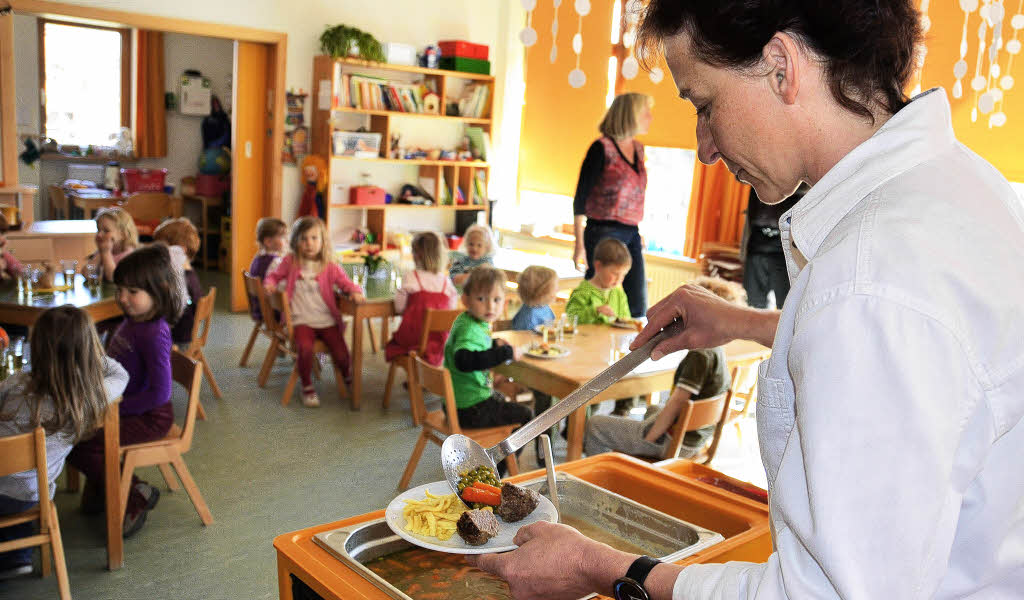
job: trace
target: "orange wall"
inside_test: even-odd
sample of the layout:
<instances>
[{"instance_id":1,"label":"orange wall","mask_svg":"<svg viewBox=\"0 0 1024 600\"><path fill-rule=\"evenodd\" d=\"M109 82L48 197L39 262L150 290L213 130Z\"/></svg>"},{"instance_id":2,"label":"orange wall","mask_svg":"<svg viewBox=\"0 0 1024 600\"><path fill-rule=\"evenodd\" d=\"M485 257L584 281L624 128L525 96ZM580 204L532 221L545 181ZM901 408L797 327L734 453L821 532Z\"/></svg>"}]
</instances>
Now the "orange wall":
<instances>
[{"instance_id":1,"label":"orange wall","mask_svg":"<svg viewBox=\"0 0 1024 600\"><path fill-rule=\"evenodd\" d=\"M672 147L696 149L696 111L690 103L679 98L678 92L664 59L660 59L659 66L665 75L657 85L650 80L648 73L642 69L637 77L632 80L623 80L619 92L634 92L648 94L654 98L654 106L652 110L652 125L648 134L638 138L642 143L652 146Z\"/></svg>"}]
</instances>

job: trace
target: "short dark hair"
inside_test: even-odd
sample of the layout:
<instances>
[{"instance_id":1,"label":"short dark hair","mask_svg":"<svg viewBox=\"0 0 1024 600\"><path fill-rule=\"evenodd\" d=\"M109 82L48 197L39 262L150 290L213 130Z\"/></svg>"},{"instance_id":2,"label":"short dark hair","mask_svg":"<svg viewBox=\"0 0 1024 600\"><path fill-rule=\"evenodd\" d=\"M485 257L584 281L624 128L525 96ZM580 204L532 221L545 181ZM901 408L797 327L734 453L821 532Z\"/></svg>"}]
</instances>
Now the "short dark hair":
<instances>
[{"instance_id":1,"label":"short dark hair","mask_svg":"<svg viewBox=\"0 0 1024 600\"><path fill-rule=\"evenodd\" d=\"M259 220L257 224L257 241L261 246L267 238L275 237L283 234L287 232L287 224L281 219L274 217L264 217Z\"/></svg>"},{"instance_id":2,"label":"short dark hair","mask_svg":"<svg viewBox=\"0 0 1024 600\"><path fill-rule=\"evenodd\" d=\"M184 308L183 285L180 279L184 276L173 266L167 246L159 242L133 251L121 260L115 269L113 277L115 285L145 290L152 298L154 303L153 313L147 319L161 318L173 325L180 317Z\"/></svg>"},{"instance_id":3,"label":"short dark hair","mask_svg":"<svg viewBox=\"0 0 1024 600\"><path fill-rule=\"evenodd\" d=\"M638 33L638 52L646 67L661 52L663 39L685 32L691 41L691 48L697 58L713 66L740 69L750 68L761 63L763 48L777 31L790 33L812 52L824 59L829 89L838 103L855 114L871 118L870 104L876 97L888 112L895 113L908 102L904 90L914 71L922 31L917 10L912 0L833 0L828 2L761 0L650 0L644 12Z\"/></svg>"},{"instance_id":4,"label":"short dark hair","mask_svg":"<svg viewBox=\"0 0 1024 600\"><path fill-rule=\"evenodd\" d=\"M465 295L469 295L482 291L489 291L499 286L504 291L507 278L504 272L489 265L481 265L472 269L462 291Z\"/></svg>"},{"instance_id":5,"label":"short dark hair","mask_svg":"<svg viewBox=\"0 0 1024 600\"><path fill-rule=\"evenodd\" d=\"M614 238L608 237L601 240L596 246L593 252L593 260L601 263L606 266L632 266L632 258L628 249L622 242Z\"/></svg>"}]
</instances>

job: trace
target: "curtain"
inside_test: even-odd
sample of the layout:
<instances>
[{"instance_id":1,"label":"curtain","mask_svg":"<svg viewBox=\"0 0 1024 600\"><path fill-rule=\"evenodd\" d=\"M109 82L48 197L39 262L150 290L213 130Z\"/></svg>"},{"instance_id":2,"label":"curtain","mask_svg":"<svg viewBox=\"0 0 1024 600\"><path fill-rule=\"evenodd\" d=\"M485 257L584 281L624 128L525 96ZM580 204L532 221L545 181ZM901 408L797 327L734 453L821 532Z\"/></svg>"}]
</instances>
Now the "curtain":
<instances>
[{"instance_id":1,"label":"curtain","mask_svg":"<svg viewBox=\"0 0 1024 600\"><path fill-rule=\"evenodd\" d=\"M684 255L697 260L704 242L717 242L739 246L745 221L745 211L751 187L738 181L720 160L709 166L699 162L695 168L684 248Z\"/></svg>"},{"instance_id":2,"label":"curtain","mask_svg":"<svg viewBox=\"0 0 1024 600\"><path fill-rule=\"evenodd\" d=\"M136 75L135 153L140 158L154 158L165 157L167 153L167 138L164 96L165 80L163 32L140 30L137 32Z\"/></svg>"}]
</instances>

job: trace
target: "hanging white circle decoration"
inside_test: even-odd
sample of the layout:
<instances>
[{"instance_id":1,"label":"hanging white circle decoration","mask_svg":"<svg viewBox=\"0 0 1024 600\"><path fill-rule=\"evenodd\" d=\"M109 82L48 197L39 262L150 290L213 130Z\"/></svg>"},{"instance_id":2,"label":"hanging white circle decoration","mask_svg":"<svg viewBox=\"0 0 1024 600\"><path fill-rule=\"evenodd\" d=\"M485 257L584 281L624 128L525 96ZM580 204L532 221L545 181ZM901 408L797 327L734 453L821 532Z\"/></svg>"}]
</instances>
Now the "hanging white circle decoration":
<instances>
[{"instance_id":1,"label":"hanging white circle decoration","mask_svg":"<svg viewBox=\"0 0 1024 600\"><path fill-rule=\"evenodd\" d=\"M977 10L978 6L978 0L960 0L959 4L962 10L969 13Z\"/></svg>"},{"instance_id":2,"label":"hanging white circle decoration","mask_svg":"<svg viewBox=\"0 0 1024 600\"><path fill-rule=\"evenodd\" d=\"M634 56L629 56L622 62L622 75L625 79L630 80L634 79L639 74L639 64L637 60Z\"/></svg>"},{"instance_id":3,"label":"hanging white circle decoration","mask_svg":"<svg viewBox=\"0 0 1024 600\"><path fill-rule=\"evenodd\" d=\"M582 36L580 33L576 33L572 40L572 47L575 54L581 54L583 41L582 40Z\"/></svg>"},{"instance_id":4,"label":"hanging white circle decoration","mask_svg":"<svg viewBox=\"0 0 1024 600\"><path fill-rule=\"evenodd\" d=\"M663 80L664 74L663 70L659 67L653 67L649 73L649 77L653 84L658 84Z\"/></svg>"},{"instance_id":5,"label":"hanging white circle decoration","mask_svg":"<svg viewBox=\"0 0 1024 600\"><path fill-rule=\"evenodd\" d=\"M961 81L957 80L954 84L952 88L952 94L954 98L958 99L962 97L963 93L963 89Z\"/></svg>"},{"instance_id":6,"label":"hanging white circle decoration","mask_svg":"<svg viewBox=\"0 0 1024 600\"><path fill-rule=\"evenodd\" d=\"M537 0L520 0L522 6L525 11L531 11L536 8Z\"/></svg>"},{"instance_id":7,"label":"hanging white circle decoration","mask_svg":"<svg viewBox=\"0 0 1024 600\"><path fill-rule=\"evenodd\" d=\"M924 15L921 19L921 27L923 33L927 33L930 29L932 23L930 18L928 15Z\"/></svg>"},{"instance_id":8,"label":"hanging white circle decoration","mask_svg":"<svg viewBox=\"0 0 1024 600\"><path fill-rule=\"evenodd\" d=\"M968 69L968 63L964 60L959 60L954 66L954 74L957 79L961 79L966 76Z\"/></svg>"},{"instance_id":9,"label":"hanging white circle decoration","mask_svg":"<svg viewBox=\"0 0 1024 600\"><path fill-rule=\"evenodd\" d=\"M993 63L990 68L990 77L998 79L1001 73L1000 67L998 63Z\"/></svg>"},{"instance_id":10,"label":"hanging white circle decoration","mask_svg":"<svg viewBox=\"0 0 1024 600\"><path fill-rule=\"evenodd\" d=\"M1014 83L1014 79L1011 75L1007 74L1001 78L1000 82L1000 86L1004 91L1008 91L1013 88Z\"/></svg>"},{"instance_id":11,"label":"hanging white circle decoration","mask_svg":"<svg viewBox=\"0 0 1024 600\"><path fill-rule=\"evenodd\" d=\"M1007 52L1012 55L1016 55L1020 53L1021 49L1021 41L1014 39L1007 42L1006 47Z\"/></svg>"},{"instance_id":12,"label":"hanging white circle decoration","mask_svg":"<svg viewBox=\"0 0 1024 600\"><path fill-rule=\"evenodd\" d=\"M1001 23L1005 16L1005 10L1003 5L999 3L993 3L988 5L989 8L988 13L988 17L990 25L994 26Z\"/></svg>"},{"instance_id":13,"label":"hanging white circle decoration","mask_svg":"<svg viewBox=\"0 0 1024 600\"><path fill-rule=\"evenodd\" d=\"M622 42L624 47L628 49L634 45L636 37L636 33L632 30L629 30L624 33L622 37Z\"/></svg>"},{"instance_id":14,"label":"hanging white circle decoration","mask_svg":"<svg viewBox=\"0 0 1024 600\"><path fill-rule=\"evenodd\" d=\"M556 10L559 6L560 7L562 0L553 0L553 5Z\"/></svg>"},{"instance_id":15,"label":"hanging white circle decoration","mask_svg":"<svg viewBox=\"0 0 1024 600\"><path fill-rule=\"evenodd\" d=\"M583 70L577 68L572 70L569 74L568 79L570 86L574 88L579 88L583 86L586 82L586 76Z\"/></svg>"},{"instance_id":16,"label":"hanging white circle decoration","mask_svg":"<svg viewBox=\"0 0 1024 600\"><path fill-rule=\"evenodd\" d=\"M987 93L993 97L993 101L997 103L1003 99L1003 90L998 87L992 87Z\"/></svg>"},{"instance_id":17,"label":"hanging white circle decoration","mask_svg":"<svg viewBox=\"0 0 1024 600\"><path fill-rule=\"evenodd\" d=\"M591 4L590 0L575 0L575 11L581 16L587 16L591 10Z\"/></svg>"},{"instance_id":18,"label":"hanging white circle decoration","mask_svg":"<svg viewBox=\"0 0 1024 600\"><path fill-rule=\"evenodd\" d=\"M994 109L995 101L991 93L987 92L978 97L978 110L983 114L989 114Z\"/></svg>"},{"instance_id":19,"label":"hanging white circle decoration","mask_svg":"<svg viewBox=\"0 0 1024 600\"><path fill-rule=\"evenodd\" d=\"M552 46L550 53L549 59L551 64L555 63L557 59L557 48L556 46Z\"/></svg>"},{"instance_id":20,"label":"hanging white circle decoration","mask_svg":"<svg viewBox=\"0 0 1024 600\"><path fill-rule=\"evenodd\" d=\"M556 39L559 27L559 23L556 17L552 22L551 27L551 31L553 39Z\"/></svg>"},{"instance_id":21,"label":"hanging white circle decoration","mask_svg":"<svg viewBox=\"0 0 1024 600\"><path fill-rule=\"evenodd\" d=\"M1017 14L1012 17L1011 22L1011 27L1016 30L1024 29L1024 14Z\"/></svg>"},{"instance_id":22,"label":"hanging white circle decoration","mask_svg":"<svg viewBox=\"0 0 1024 600\"><path fill-rule=\"evenodd\" d=\"M990 121L994 127L1002 127L1007 122L1007 117L1005 113L1001 111L995 113L990 117Z\"/></svg>"},{"instance_id":23,"label":"hanging white circle decoration","mask_svg":"<svg viewBox=\"0 0 1024 600\"><path fill-rule=\"evenodd\" d=\"M984 76L978 75L972 79L971 84L972 89L976 91L980 91L985 88L987 80Z\"/></svg>"},{"instance_id":24,"label":"hanging white circle decoration","mask_svg":"<svg viewBox=\"0 0 1024 600\"><path fill-rule=\"evenodd\" d=\"M989 10L990 4L986 4L981 6L979 10L979 16L986 22L990 22L990 14ZM984 27L985 23L982 24Z\"/></svg>"},{"instance_id":25,"label":"hanging white circle decoration","mask_svg":"<svg viewBox=\"0 0 1024 600\"><path fill-rule=\"evenodd\" d=\"M531 47L537 42L538 36L536 30L529 26L528 26L520 31L519 38L525 47Z\"/></svg>"}]
</instances>

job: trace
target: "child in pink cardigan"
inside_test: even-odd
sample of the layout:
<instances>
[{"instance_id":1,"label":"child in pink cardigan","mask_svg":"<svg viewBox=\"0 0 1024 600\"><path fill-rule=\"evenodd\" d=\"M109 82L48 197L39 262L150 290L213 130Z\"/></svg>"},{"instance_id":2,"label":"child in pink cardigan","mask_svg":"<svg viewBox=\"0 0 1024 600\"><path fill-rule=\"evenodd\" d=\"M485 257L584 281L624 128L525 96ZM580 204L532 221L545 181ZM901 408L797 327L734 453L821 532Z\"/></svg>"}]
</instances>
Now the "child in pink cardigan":
<instances>
[{"instance_id":1,"label":"child in pink cardigan","mask_svg":"<svg viewBox=\"0 0 1024 600\"><path fill-rule=\"evenodd\" d=\"M13 255L7 248L7 242L6 233L10 226L4 215L0 214L0 280L16 279L23 266Z\"/></svg>"},{"instance_id":2,"label":"child in pink cardigan","mask_svg":"<svg viewBox=\"0 0 1024 600\"><path fill-rule=\"evenodd\" d=\"M303 404L308 407L319 407L319 399L312 384L311 372L315 339L320 339L329 349L333 359L347 382L351 379L349 353L343 337L344 326L335 294L336 288L358 303L364 299L362 289L348 278L342 268L331 259L331 244L325 224L320 218L306 216L297 220L293 226L290 243L293 253L283 258L279 266L265 277L264 284L269 291L274 292L282 282L291 308L294 341L296 348L299 374L302 381Z\"/></svg>"}]
</instances>

